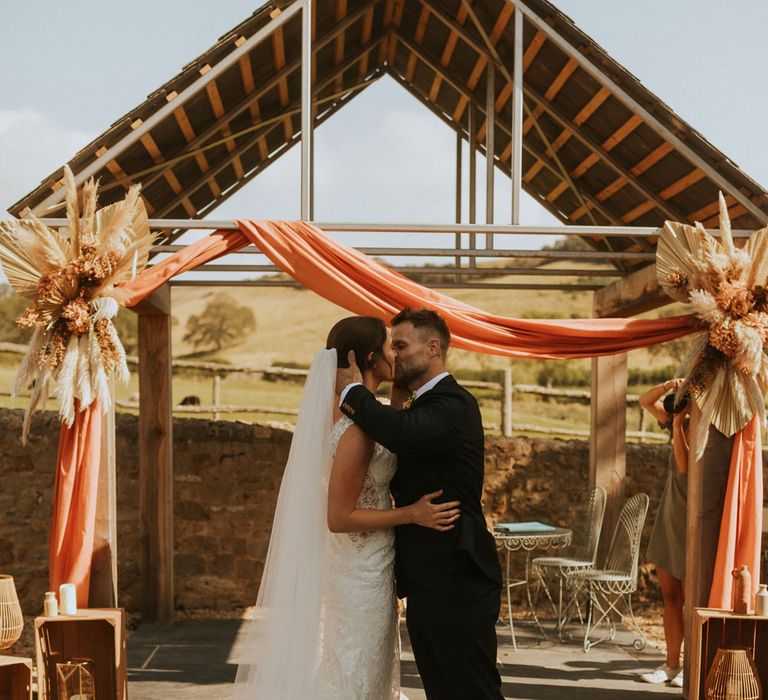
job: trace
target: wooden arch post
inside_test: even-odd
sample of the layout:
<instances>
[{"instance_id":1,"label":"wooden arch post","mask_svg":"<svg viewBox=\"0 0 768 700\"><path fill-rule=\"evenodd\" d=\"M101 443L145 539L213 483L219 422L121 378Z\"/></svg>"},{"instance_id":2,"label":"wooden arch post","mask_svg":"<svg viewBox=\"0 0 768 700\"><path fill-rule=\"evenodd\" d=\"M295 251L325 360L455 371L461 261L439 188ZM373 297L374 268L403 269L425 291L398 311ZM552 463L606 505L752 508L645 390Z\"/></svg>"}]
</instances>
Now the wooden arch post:
<instances>
[{"instance_id":1,"label":"wooden arch post","mask_svg":"<svg viewBox=\"0 0 768 700\"><path fill-rule=\"evenodd\" d=\"M592 399L590 411L590 486L600 486L605 489L607 497L605 514L599 551L598 562L605 556L619 513L624 501L624 482L626 474L626 405L627 383L627 353L616 355L592 358L591 387ZM629 317L664 305L670 301L659 289L655 265L650 265L623 278L595 292L592 315L597 318L616 317Z\"/></svg>"},{"instance_id":2,"label":"wooden arch post","mask_svg":"<svg viewBox=\"0 0 768 700\"><path fill-rule=\"evenodd\" d=\"M167 622L172 619L174 606L173 531L172 392L170 287L166 284L134 308L138 315L139 389L140 402L139 417L139 477L141 570L143 582L142 617L143 622Z\"/></svg>"}]
</instances>

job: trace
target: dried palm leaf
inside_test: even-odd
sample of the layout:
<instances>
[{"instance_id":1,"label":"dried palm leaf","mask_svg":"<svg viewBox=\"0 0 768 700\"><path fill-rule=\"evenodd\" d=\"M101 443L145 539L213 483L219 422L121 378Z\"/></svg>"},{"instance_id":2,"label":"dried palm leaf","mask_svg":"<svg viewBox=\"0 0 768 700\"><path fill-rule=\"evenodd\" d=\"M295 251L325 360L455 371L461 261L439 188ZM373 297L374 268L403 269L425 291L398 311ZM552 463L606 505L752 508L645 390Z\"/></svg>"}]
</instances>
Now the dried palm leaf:
<instances>
[{"instance_id":1,"label":"dried palm leaf","mask_svg":"<svg viewBox=\"0 0 768 700\"><path fill-rule=\"evenodd\" d=\"M66 188L66 215L68 220L69 232L69 236L73 257L80 256L80 215L79 211L77 189L72 171L68 165L64 165L64 185Z\"/></svg>"},{"instance_id":2,"label":"dried palm leaf","mask_svg":"<svg viewBox=\"0 0 768 700\"><path fill-rule=\"evenodd\" d=\"M75 402L79 341L76 336L71 336L63 359L58 369L56 380L56 394L59 401L59 414L60 420L69 426L73 424L75 416Z\"/></svg>"},{"instance_id":3,"label":"dried palm leaf","mask_svg":"<svg viewBox=\"0 0 768 700\"><path fill-rule=\"evenodd\" d=\"M750 236L745 245L743 251L752 259L752 264L746 282L748 287L752 288L756 285L766 286L768 282L768 226L757 231Z\"/></svg>"},{"instance_id":4,"label":"dried palm leaf","mask_svg":"<svg viewBox=\"0 0 768 700\"><path fill-rule=\"evenodd\" d=\"M80 238L81 247L85 245L93 246L96 242L96 223L95 216L97 208L97 194L98 186L92 177L84 184L82 192L83 202L83 207Z\"/></svg>"},{"instance_id":5,"label":"dried palm leaf","mask_svg":"<svg viewBox=\"0 0 768 700\"><path fill-rule=\"evenodd\" d=\"M735 251L732 235L731 226L728 210L722 191L719 191L719 212L720 234L720 240L725 252L727 256L732 256Z\"/></svg>"},{"instance_id":6,"label":"dried palm leaf","mask_svg":"<svg viewBox=\"0 0 768 700\"><path fill-rule=\"evenodd\" d=\"M678 301L687 302L690 289L701 288L700 271L696 262L700 255L700 243L698 233L694 227L676 222L666 221L657 245L657 276L660 286L669 296Z\"/></svg>"},{"instance_id":7,"label":"dried palm leaf","mask_svg":"<svg viewBox=\"0 0 768 700\"><path fill-rule=\"evenodd\" d=\"M25 412L22 427L22 434L21 439L22 445L26 445L31 425L31 420L32 416L39 406L44 406L48 396L48 388L50 380L50 372L46 367L37 378L31 393L29 403Z\"/></svg>"}]
</instances>

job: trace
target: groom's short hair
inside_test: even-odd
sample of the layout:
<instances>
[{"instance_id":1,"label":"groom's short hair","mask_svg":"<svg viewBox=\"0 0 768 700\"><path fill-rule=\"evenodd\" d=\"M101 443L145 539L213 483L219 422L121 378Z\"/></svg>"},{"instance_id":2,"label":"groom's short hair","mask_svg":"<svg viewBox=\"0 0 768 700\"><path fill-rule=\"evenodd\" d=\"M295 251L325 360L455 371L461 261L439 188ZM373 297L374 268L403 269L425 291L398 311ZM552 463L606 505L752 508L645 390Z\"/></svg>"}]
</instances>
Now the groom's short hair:
<instances>
[{"instance_id":1,"label":"groom's short hair","mask_svg":"<svg viewBox=\"0 0 768 700\"><path fill-rule=\"evenodd\" d=\"M440 343L442 357L446 357L451 340L451 335L446 323L442 317L434 311L426 308L415 310L407 307L391 319L391 324L393 327L406 322L410 322L415 328L424 333L436 336Z\"/></svg>"}]
</instances>

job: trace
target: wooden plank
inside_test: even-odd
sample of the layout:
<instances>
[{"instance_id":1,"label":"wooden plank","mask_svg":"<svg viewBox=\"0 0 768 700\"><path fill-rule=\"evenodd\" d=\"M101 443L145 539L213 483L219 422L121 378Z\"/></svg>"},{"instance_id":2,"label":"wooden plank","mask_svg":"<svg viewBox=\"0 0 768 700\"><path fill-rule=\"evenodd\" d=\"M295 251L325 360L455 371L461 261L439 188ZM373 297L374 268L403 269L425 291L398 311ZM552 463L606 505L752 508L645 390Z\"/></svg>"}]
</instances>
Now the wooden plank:
<instances>
[{"instance_id":1,"label":"wooden plank","mask_svg":"<svg viewBox=\"0 0 768 700\"><path fill-rule=\"evenodd\" d=\"M185 139L189 143L195 140L196 135L183 105L177 108L173 113L176 121ZM195 154L195 159L202 173L207 171L209 166L204 153L200 152Z\"/></svg>"},{"instance_id":2,"label":"wooden plank","mask_svg":"<svg viewBox=\"0 0 768 700\"><path fill-rule=\"evenodd\" d=\"M158 165L165 162L165 157L160 150L159 147L149 132L141 136L140 141L154 161ZM169 169L163 172L164 178L173 192L178 195L181 191L182 187L178 179L173 171ZM191 217L195 217L196 213L195 209L191 202L188 198L184 198L182 203L187 214Z\"/></svg>"},{"instance_id":3,"label":"wooden plank","mask_svg":"<svg viewBox=\"0 0 768 700\"><path fill-rule=\"evenodd\" d=\"M664 142L647 156L631 168L631 172L637 176L645 172L667 155L669 153L674 150L672 143Z\"/></svg>"},{"instance_id":4,"label":"wooden plank","mask_svg":"<svg viewBox=\"0 0 768 700\"><path fill-rule=\"evenodd\" d=\"M591 379L592 401L590 405L590 448L589 487L600 486L606 491L606 506L602 531L609 535L600 539L598 562L603 560L610 542L610 535L613 531L625 499L624 484L626 473L626 411L627 355L623 354L592 358Z\"/></svg>"},{"instance_id":5,"label":"wooden plank","mask_svg":"<svg viewBox=\"0 0 768 700\"><path fill-rule=\"evenodd\" d=\"M361 44L366 44L371 40L374 14L374 7L370 7L365 13L362 24L361 39ZM358 81L362 81L368 73L369 55L367 52L360 63L358 71Z\"/></svg>"},{"instance_id":6,"label":"wooden plank","mask_svg":"<svg viewBox=\"0 0 768 700\"><path fill-rule=\"evenodd\" d=\"M334 41L334 64L338 65L342 62L344 57L345 37L345 30L341 30ZM335 15L335 20L337 23L344 19L347 13L347 0L336 0ZM343 76L339 75L335 82L335 88L337 91L342 88ZM317 13L313 12L313 18Z\"/></svg>"},{"instance_id":7,"label":"wooden plank","mask_svg":"<svg viewBox=\"0 0 768 700\"><path fill-rule=\"evenodd\" d=\"M245 94L249 95L255 91L252 64L250 58L250 54L244 54L239 63L240 72ZM258 96L249 103L249 110L254 123L258 123L261 119L261 113ZM268 156L268 147L265 139L263 138L258 141L260 159L265 160Z\"/></svg>"},{"instance_id":8,"label":"wooden plank","mask_svg":"<svg viewBox=\"0 0 768 700\"><path fill-rule=\"evenodd\" d=\"M719 213L719 199L716 199L709 204L695 211L688 215L688 221L702 221ZM735 203L735 199L730 195L725 195L726 205L730 208Z\"/></svg>"},{"instance_id":9,"label":"wooden plank","mask_svg":"<svg viewBox=\"0 0 768 700\"><path fill-rule=\"evenodd\" d=\"M655 203L649 200L640 204L621 217L622 221L628 224L634 221L642 215L655 208Z\"/></svg>"},{"instance_id":10,"label":"wooden plank","mask_svg":"<svg viewBox=\"0 0 768 700\"><path fill-rule=\"evenodd\" d=\"M584 124L590 117L603 103L610 96L610 92L607 88L603 87L592 97L588 101L577 114L573 119L574 123L580 126Z\"/></svg>"},{"instance_id":11,"label":"wooden plank","mask_svg":"<svg viewBox=\"0 0 768 700\"><path fill-rule=\"evenodd\" d=\"M534 37L525 51L523 55L523 73L525 73L529 66L530 66L546 40L546 35L541 31L537 31Z\"/></svg>"},{"instance_id":12,"label":"wooden plank","mask_svg":"<svg viewBox=\"0 0 768 700\"><path fill-rule=\"evenodd\" d=\"M168 313L139 313L138 321L139 355L139 392L140 398L139 441L140 539L141 543L143 588L142 621L169 622L173 618L173 495L171 317ZM170 308L170 287L166 284L154 294L157 308Z\"/></svg>"},{"instance_id":13,"label":"wooden plank","mask_svg":"<svg viewBox=\"0 0 768 700\"><path fill-rule=\"evenodd\" d=\"M448 67L458 41L458 33L452 29L450 33L440 59L440 65L444 67ZM435 103L438 97L440 87L442 83L442 77L436 73L429 91L429 98L431 102ZM463 4L459 4L455 20L456 24L463 26L468 16L466 9Z\"/></svg>"},{"instance_id":14,"label":"wooden plank","mask_svg":"<svg viewBox=\"0 0 768 700\"><path fill-rule=\"evenodd\" d=\"M102 416L101 449L95 522L95 532L91 568L88 607L117 607L117 490L115 436L115 405L114 378L110 380L111 405Z\"/></svg>"},{"instance_id":15,"label":"wooden plank","mask_svg":"<svg viewBox=\"0 0 768 700\"><path fill-rule=\"evenodd\" d=\"M558 94L578 66L577 62L573 59L569 59L544 93L545 98L550 101Z\"/></svg>"},{"instance_id":16,"label":"wooden plank","mask_svg":"<svg viewBox=\"0 0 768 700\"><path fill-rule=\"evenodd\" d=\"M595 316L599 318L612 317L630 317L665 305L672 302L661 290L658 283L655 263L633 272L621 279L604 287L595 293L593 308Z\"/></svg>"},{"instance_id":17,"label":"wooden plank","mask_svg":"<svg viewBox=\"0 0 768 700\"><path fill-rule=\"evenodd\" d=\"M705 173L699 169L694 169L688 174L665 188L659 193L662 198L666 200L673 197L705 177Z\"/></svg>"},{"instance_id":18,"label":"wooden plank","mask_svg":"<svg viewBox=\"0 0 768 700\"><path fill-rule=\"evenodd\" d=\"M284 30L282 26L277 28L272 35L273 59L277 70L284 68L286 63L285 45L284 36ZM278 86L279 99L282 107L286 106L289 102L288 83L287 78L284 78L279 81ZM293 130L291 118L287 117L283 122L284 136L286 141L290 140L293 135Z\"/></svg>"}]
</instances>

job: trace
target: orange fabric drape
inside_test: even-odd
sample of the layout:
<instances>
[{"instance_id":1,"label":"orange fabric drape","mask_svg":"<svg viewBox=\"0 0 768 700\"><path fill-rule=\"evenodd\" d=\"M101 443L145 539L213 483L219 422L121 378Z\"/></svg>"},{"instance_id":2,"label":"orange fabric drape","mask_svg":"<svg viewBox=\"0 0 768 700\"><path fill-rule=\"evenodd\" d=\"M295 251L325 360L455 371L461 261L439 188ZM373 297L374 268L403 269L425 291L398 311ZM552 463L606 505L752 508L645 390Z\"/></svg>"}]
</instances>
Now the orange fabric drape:
<instances>
[{"instance_id":1,"label":"orange fabric drape","mask_svg":"<svg viewBox=\"0 0 768 700\"><path fill-rule=\"evenodd\" d=\"M733 585L732 570L746 564L751 572L752 582L752 595L756 594L760 580L760 560L763 506L763 487L761 430L759 418L757 414L735 437L731 460L718 544L716 561L709 601L710 608L732 609L732 589Z\"/></svg>"},{"instance_id":2,"label":"orange fabric drape","mask_svg":"<svg viewBox=\"0 0 768 700\"><path fill-rule=\"evenodd\" d=\"M61 583L70 582L76 585L78 606L87 608L94 537L101 447L102 412L100 402L96 401L82 411L78 410L71 428L62 423L59 441L49 551L50 590L57 591Z\"/></svg>"},{"instance_id":3,"label":"orange fabric drape","mask_svg":"<svg viewBox=\"0 0 768 700\"><path fill-rule=\"evenodd\" d=\"M133 306L175 275L240 248L252 242L280 268L307 288L356 314L377 316L387 321L405 306L434 308L444 316L453 336L452 344L456 347L481 352L515 357L558 358L576 358L619 353L671 340L693 332L698 324L693 316L684 316L650 320L628 319L524 320L493 315L422 286L361 253L330 238L318 228L304 222L238 221L240 231L218 232L197 242L146 271L122 288L125 306Z\"/></svg>"},{"instance_id":4,"label":"orange fabric drape","mask_svg":"<svg viewBox=\"0 0 768 700\"><path fill-rule=\"evenodd\" d=\"M191 245L148 269L118 291L124 306L134 306L174 276L253 243L279 267L309 289L353 313L376 316L386 321L405 306L434 308L444 316L451 330L454 346L479 352L527 358L574 358L620 353L681 337L698 329L694 316L670 317L656 320L628 319L522 320L490 314L418 284L353 249L336 242L314 226L303 222L272 222L238 221L238 231L219 231ZM87 591L94 522L100 426L99 412L92 407L79 415L73 428L62 427L51 552L51 582L67 579L78 583L78 600L81 590ZM738 437L733 453L729 494L721 533L716 580L730 581L729 562L752 563L753 581L759 581L759 556L762 477L759 428L755 420Z\"/></svg>"}]
</instances>

